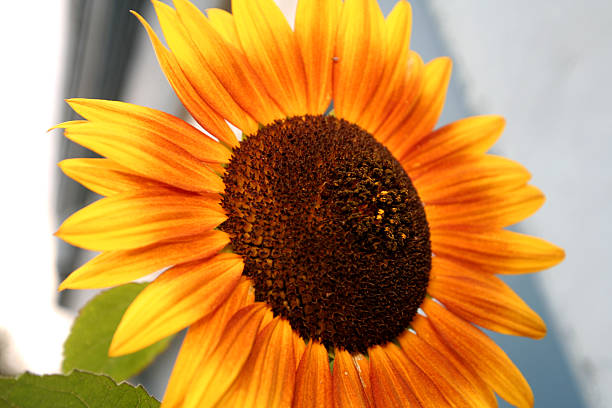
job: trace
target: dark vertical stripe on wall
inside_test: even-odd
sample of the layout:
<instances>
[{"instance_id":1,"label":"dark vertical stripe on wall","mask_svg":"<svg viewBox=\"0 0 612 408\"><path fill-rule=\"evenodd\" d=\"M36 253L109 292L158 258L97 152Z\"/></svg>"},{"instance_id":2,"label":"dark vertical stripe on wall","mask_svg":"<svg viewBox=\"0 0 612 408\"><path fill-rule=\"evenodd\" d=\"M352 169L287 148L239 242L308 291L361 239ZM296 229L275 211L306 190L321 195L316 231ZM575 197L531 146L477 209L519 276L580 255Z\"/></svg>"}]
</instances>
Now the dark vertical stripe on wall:
<instances>
[{"instance_id":1,"label":"dark vertical stripe on wall","mask_svg":"<svg viewBox=\"0 0 612 408\"><path fill-rule=\"evenodd\" d=\"M64 94L65 98L76 97L83 97L109 99L119 99L124 83L125 73L130 62L130 55L134 44L139 23L128 11L135 10L142 13L144 8L150 6L147 0L72 0L69 4L69 25L67 43L67 59L64 82L65 86ZM95 195L65 176L58 169L56 186L57 190L56 212L59 225L67 216L95 199ZM78 266L78 257L80 250L58 240L58 249L57 266L61 280ZM93 153L62 137L60 144L58 160L75 157L96 157ZM79 119L66 104L61 121Z\"/></svg>"}]
</instances>

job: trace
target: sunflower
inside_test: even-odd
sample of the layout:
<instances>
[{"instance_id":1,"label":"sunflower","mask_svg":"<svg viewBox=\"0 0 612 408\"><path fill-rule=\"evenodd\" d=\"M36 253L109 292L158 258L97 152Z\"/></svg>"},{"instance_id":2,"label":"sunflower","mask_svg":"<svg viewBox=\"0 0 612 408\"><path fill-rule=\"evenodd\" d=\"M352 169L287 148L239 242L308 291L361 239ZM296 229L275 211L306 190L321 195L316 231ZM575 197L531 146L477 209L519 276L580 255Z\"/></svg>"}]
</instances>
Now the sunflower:
<instances>
[{"instance_id":1,"label":"sunflower","mask_svg":"<svg viewBox=\"0 0 612 408\"><path fill-rule=\"evenodd\" d=\"M162 403L163 407L468 407L497 406L495 393L517 407L532 407L534 398L528 384L506 354L475 325L506 334L540 338L546 334L545 324L496 274L530 273L550 267L563 260L564 251L546 241L505 229L534 213L545 201L542 192L528 184L530 172L514 161L486 153L503 131L504 119L496 116L469 117L433 130L444 103L452 65L447 57L426 63L410 49L411 7L401 0L385 19L375 0L299 0L293 30L272 0L233 0L232 14L213 8L204 14L186 0L174 0L175 8L153 1L168 48L140 15L167 79L201 129L154 109L114 101L79 99L67 101L84 119L60 124L68 138L106 158L65 160L59 165L66 174L104 197L66 219L56 234L68 243L102 253L71 274L59 288L100 288L124 284L167 267L131 304L117 329L109 353L114 356L131 353L189 327ZM240 142L229 124L242 131Z\"/></svg>"}]
</instances>

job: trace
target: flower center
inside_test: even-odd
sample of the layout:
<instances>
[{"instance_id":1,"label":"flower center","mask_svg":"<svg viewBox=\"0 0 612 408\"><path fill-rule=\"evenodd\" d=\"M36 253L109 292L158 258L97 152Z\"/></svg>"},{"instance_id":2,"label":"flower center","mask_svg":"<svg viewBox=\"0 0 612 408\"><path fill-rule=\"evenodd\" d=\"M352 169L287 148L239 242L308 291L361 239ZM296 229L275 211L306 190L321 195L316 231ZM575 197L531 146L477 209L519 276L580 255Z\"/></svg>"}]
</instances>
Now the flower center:
<instances>
[{"instance_id":1,"label":"flower center","mask_svg":"<svg viewBox=\"0 0 612 408\"><path fill-rule=\"evenodd\" d=\"M263 127L257 134L247 137L234 152L224 177L226 187L222 203L230 218L219 227L230 234L233 250L244 257L244 272L254 283L256 300L266 302L276 315L282 315L304 339L317 339L327 346L341 347L351 352L364 352L372 345L383 344L393 339L409 325L425 296L431 265L429 230L422 204L407 174L386 148L358 126L330 116L305 116L291 118Z\"/></svg>"}]
</instances>

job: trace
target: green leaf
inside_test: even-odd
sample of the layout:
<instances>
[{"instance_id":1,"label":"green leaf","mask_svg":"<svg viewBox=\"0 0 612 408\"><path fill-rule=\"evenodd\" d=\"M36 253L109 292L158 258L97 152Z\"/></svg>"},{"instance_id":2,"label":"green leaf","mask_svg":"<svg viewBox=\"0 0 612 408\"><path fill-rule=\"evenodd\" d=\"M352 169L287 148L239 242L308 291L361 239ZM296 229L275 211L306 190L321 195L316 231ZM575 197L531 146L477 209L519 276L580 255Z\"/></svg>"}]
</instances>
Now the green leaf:
<instances>
[{"instance_id":1,"label":"green leaf","mask_svg":"<svg viewBox=\"0 0 612 408\"><path fill-rule=\"evenodd\" d=\"M118 382L126 379L138 373L153 361L155 357L165 350L170 342L171 337L162 340L138 352L118 357L109 357L108 352L113 335L127 307L148 284L141 284L131 283L102 292L82 308L72 327L71 332L64 345L64 359L61 370L66 373L74 369L79 369L108 375Z\"/></svg>"},{"instance_id":2,"label":"green leaf","mask_svg":"<svg viewBox=\"0 0 612 408\"><path fill-rule=\"evenodd\" d=\"M0 378L0 407L5 408L129 408L159 408L159 402L147 394L142 386L135 387L125 383L119 385L115 384L111 378L101 375L77 371L73 371L70 375L49 375L39 376L29 373L23 374L17 378Z\"/></svg>"}]
</instances>

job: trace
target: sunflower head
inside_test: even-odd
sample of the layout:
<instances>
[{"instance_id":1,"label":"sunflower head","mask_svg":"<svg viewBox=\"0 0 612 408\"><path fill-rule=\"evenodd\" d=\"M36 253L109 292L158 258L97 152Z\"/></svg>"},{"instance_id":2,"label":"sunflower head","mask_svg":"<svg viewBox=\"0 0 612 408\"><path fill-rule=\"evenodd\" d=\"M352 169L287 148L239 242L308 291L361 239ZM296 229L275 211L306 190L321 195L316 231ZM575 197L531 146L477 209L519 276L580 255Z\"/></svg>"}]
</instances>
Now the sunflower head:
<instances>
[{"instance_id":1,"label":"sunflower head","mask_svg":"<svg viewBox=\"0 0 612 408\"><path fill-rule=\"evenodd\" d=\"M118 102L76 99L68 102L85 119L61 124L67 137L105 157L101 159L70 159L61 163L62 171L105 197L67 219L56 234L74 245L103 252L64 280L60 288L97 288L123 284L167 267L131 304L116 332L110 351L113 356L133 352L189 326L163 403L167 407L237 406L294 407L496 406L495 392L519 408L534 405L529 385L508 357L474 324L503 333L539 338L545 335L545 323L496 274L528 273L550 267L563 260L563 250L545 241L505 229L534 213L544 201L543 193L529 184L530 173L516 162L486 153L502 132L505 120L497 116L471 117L434 129L444 103L451 67L448 57L425 63L410 47L411 5L401 0L385 19L375 0L299 0L293 30L272 0L233 0L231 14L215 8L202 13L186 0L174 0L174 8L154 0L167 48L145 20L137 16L148 31L162 69L179 98L204 132L176 117L148 108ZM238 127L243 136L237 139L228 124Z\"/></svg>"},{"instance_id":2,"label":"sunflower head","mask_svg":"<svg viewBox=\"0 0 612 408\"><path fill-rule=\"evenodd\" d=\"M371 135L358 126L332 116L317 115L284 119L264 127L256 134L248 137L234 152L224 176L225 189L222 204L229 217L219 228L230 235L233 250L245 258L244 274L253 280L256 300L268 303L274 313L284 317L303 338L320 341L328 347L340 347L347 350L365 352L369 346L384 343L394 338L408 326L425 296L431 262L429 231L422 203L408 176L389 151Z\"/></svg>"}]
</instances>

